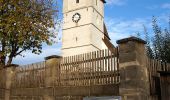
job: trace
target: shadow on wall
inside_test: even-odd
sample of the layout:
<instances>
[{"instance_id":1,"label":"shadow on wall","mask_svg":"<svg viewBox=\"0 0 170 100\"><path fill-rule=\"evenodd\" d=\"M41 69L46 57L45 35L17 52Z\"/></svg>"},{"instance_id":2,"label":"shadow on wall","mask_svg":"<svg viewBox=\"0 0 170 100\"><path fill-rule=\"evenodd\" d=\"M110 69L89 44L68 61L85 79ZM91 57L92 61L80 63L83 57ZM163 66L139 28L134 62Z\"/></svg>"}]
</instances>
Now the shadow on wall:
<instances>
[{"instance_id":1,"label":"shadow on wall","mask_svg":"<svg viewBox=\"0 0 170 100\"><path fill-rule=\"evenodd\" d=\"M119 96L111 96L113 97L108 96L110 97L86 97L82 100L121 100L121 97Z\"/></svg>"}]
</instances>

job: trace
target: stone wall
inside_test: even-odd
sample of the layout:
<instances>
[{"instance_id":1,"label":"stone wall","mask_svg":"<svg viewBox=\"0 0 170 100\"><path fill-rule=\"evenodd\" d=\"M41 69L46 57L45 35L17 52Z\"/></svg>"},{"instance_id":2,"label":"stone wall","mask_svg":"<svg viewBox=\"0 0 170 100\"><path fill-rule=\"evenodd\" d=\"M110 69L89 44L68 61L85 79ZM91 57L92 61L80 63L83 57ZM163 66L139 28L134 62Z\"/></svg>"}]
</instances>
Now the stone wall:
<instances>
[{"instance_id":1,"label":"stone wall","mask_svg":"<svg viewBox=\"0 0 170 100\"><path fill-rule=\"evenodd\" d=\"M161 73L163 72L169 73L169 66L164 66L168 64L163 64L156 60L151 60L146 57L145 50L145 41L135 37L130 37L117 41L118 45L118 49L112 51L106 50L97 51L85 54L72 56L63 58L59 56L52 56L46 57L44 62L39 67L38 65L27 67L19 67L16 65L12 65L8 66L4 69L0 69L0 100L69 100L83 100L83 97L92 96L121 96L123 100L156 100L162 97L156 95L151 94L151 90L157 90L154 86L153 76L160 77L157 71L162 70ZM161 77L161 84L167 84L167 75L166 80L162 80L165 77ZM165 87L164 90L169 91ZM163 90L161 88L161 93ZM160 87L164 87L163 85Z\"/></svg>"}]
</instances>

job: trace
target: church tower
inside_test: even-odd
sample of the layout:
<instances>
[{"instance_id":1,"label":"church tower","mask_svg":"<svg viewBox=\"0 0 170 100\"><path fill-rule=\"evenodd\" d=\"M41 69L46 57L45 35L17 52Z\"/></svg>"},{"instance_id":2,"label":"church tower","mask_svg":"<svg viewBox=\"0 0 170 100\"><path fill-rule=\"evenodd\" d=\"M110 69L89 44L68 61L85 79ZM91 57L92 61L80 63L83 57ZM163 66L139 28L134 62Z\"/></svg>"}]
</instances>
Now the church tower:
<instances>
[{"instance_id":1,"label":"church tower","mask_svg":"<svg viewBox=\"0 0 170 100\"><path fill-rule=\"evenodd\" d=\"M104 6L105 0L63 0L63 12L64 22L63 27L62 46L62 55L64 56L68 56L80 54L98 50L105 49L107 48L106 43L105 45L104 39L109 41L109 37L106 30L104 23Z\"/></svg>"}]
</instances>

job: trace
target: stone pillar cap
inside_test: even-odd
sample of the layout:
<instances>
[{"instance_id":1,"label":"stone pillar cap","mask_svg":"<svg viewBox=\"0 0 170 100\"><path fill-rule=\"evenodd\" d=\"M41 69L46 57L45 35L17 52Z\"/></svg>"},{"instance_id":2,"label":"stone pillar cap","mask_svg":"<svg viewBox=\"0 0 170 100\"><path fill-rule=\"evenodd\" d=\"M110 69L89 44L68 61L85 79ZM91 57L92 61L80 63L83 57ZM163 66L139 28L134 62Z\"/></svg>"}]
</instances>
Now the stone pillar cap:
<instances>
[{"instance_id":1,"label":"stone pillar cap","mask_svg":"<svg viewBox=\"0 0 170 100\"><path fill-rule=\"evenodd\" d=\"M54 55L49 56L45 57L45 60L47 60L55 58L62 58L62 56Z\"/></svg>"},{"instance_id":2,"label":"stone pillar cap","mask_svg":"<svg viewBox=\"0 0 170 100\"><path fill-rule=\"evenodd\" d=\"M147 42L139 38L132 36L132 37L121 39L115 42L118 44L127 43L125 42L133 41L141 43L146 44Z\"/></svg>"}]
</instances>

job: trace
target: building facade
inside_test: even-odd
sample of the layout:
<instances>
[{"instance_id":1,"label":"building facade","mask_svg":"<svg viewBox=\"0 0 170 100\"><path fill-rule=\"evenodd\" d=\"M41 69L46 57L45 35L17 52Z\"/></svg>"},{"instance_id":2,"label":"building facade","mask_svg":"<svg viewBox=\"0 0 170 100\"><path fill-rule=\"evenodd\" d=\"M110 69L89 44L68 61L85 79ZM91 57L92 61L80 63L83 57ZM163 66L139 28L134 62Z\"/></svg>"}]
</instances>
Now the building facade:
<instances>
[{"instance_id":1,"label":"building facade","mask_svg":"<svg viewBox=\"0 0 170 100\"><path fill-rule=\"evenodd\" d=\"M62 47L62 56L68 56L80 54L89 52L103 49L107 49L106 42L110 43L109 42L110 38L109 38L104 22L104 6L105 0L63 0L63 13L64 21L63 28Z\"/></svg>"}]
</instances>

